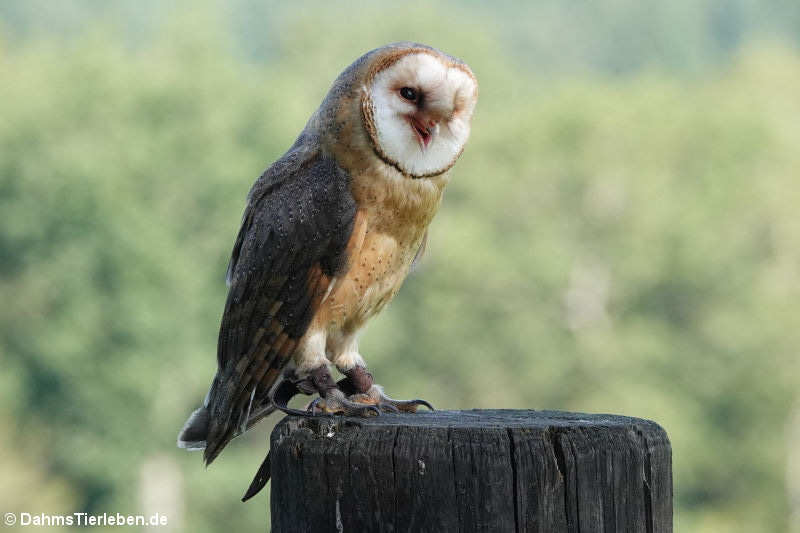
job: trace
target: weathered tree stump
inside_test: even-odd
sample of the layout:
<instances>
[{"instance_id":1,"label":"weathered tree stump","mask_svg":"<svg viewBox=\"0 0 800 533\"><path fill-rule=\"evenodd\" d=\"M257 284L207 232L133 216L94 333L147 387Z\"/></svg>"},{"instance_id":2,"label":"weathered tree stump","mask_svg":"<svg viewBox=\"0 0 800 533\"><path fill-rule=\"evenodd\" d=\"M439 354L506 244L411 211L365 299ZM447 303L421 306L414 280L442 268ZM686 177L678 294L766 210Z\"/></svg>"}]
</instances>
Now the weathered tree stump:
<instances>
[{"instance_id":1,"label":"weathered tree stump","mask_svg":"<svg viewBox=\"0 0 800 533\"><path fill-rule=\"evenodd\" d=\"M656 533L672 531L672 486L670 442L664 430L652 421L619 416L520 410L477 410L387 415L368 419L287 417L275 427L271 437L271 507L273 532L383 531L390 532L526 531L544 532L637 532Z\"/></svg>"}]
</instances>

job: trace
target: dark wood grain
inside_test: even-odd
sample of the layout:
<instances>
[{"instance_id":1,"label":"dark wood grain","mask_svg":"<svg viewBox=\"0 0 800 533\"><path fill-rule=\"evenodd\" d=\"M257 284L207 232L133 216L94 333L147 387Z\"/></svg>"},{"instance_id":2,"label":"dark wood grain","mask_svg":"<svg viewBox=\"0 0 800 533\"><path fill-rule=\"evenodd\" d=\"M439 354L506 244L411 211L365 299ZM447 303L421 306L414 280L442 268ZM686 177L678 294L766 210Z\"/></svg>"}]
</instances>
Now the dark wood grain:
<instances>
[{"instance_id":1,"label":"dark wood grain","mask_svg":"<svg viewBox=\"0 0 800 533\"><path fill-rule=\"evenodd\" d=\"M628 532L661 533L672 532L672 484L670 443L664 430L652 421L612 415L519 410L476 410L407 414L390 414L368 419L286 417L272 432L272 532L458 532Z\"/></svg>"}]
</instances>

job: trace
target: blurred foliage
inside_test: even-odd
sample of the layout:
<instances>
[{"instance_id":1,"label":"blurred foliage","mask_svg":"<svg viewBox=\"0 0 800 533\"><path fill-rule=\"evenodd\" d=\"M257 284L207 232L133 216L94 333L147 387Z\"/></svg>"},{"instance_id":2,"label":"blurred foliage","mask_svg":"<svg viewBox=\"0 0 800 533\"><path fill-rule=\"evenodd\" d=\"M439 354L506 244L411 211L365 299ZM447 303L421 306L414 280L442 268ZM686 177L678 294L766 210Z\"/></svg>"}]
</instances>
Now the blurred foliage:
<instances>
[{"instance_id":1,"label":"blurred foliage","mask_svg":"<svg viewBox=\"0 0 800 533\"><path fill-rule=\"evenodd\" d=\"M677 531L774 532L789 529L786 458L799 444L783 437L800 385L798 301L800 290L800 187L800 62L792 35L800 17L794 3L678 2L648 14L635 1L613 1L600 11L590 3L511 3L492 13L482 4L348 4L347 31L340 31L343 4L267 5L245 0L217 5L111 2L5 2L0 9L0 359L0 455L2 511L161 513L186 532L263 529L264 501L242 505L238 500L263 456L269 423L233 443L207 472L196 455L174 449L175 434L192 408L200 401L214 372L216 332L226 290L222 279L247 192L254 178L289 146L340 70L364 51L387 42L414 38L468 60L482 86L470 145L458 165L431 234L428 255L394 302L365 332L361 347L379 381L397 396L423 396L443 408L509 407L611 412L654 419L666 428L673 442ZM747 44L766 31L774 44Z\"/></svg>"}]
</instances>

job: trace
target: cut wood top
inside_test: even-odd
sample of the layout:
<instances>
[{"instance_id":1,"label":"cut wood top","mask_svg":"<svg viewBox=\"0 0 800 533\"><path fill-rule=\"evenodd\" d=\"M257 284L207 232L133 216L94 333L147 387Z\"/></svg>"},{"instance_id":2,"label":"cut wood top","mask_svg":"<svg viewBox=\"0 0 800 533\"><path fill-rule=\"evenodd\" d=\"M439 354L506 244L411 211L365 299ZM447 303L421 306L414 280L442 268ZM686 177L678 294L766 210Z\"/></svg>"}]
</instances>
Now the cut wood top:
<instances>
[{"instance_id":1,"label":"cut wood top","mask_svg":"<svg viewBox=\"0 0 800 533\"><path fill-rule=\"evenodd\" d=\"M340 417L316 417L312 418L288 417L280 423L302 424L307 427L318 426L322 427L337 426L397 426L427 428L530 428L566 427L619 428L635 426L646 427L663 431L655 422L645 419L609 414L594 414L544 410L488 409L479 409L455 411L449 410L426 411L422 409L416 414L399 413L386 413L379 416L364 418Z\"/></svg>"}]
</instances>

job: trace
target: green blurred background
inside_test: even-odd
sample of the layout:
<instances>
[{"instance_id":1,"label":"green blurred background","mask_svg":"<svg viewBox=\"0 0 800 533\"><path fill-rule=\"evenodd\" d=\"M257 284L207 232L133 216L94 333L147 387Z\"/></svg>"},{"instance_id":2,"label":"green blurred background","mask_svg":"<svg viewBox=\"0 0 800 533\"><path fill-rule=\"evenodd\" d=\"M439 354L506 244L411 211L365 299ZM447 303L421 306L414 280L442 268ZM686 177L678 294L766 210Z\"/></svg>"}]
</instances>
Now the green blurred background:
<instances>
[{"instance_id":1,"label":"green blurred background","mask_svg":"<svg viewBox=\"0 0 800 533\"><path fill-rule=\"evenodd\" d=\"M176 431L203 397L215 368L215 342L226 291L223 276L248 189L261 171L288 148L341 70L366 50L397 40L418 40L468 61L482 86L473 132L431 231L429 253L391 306L365 331L361 346L378 380L397 397L423 396L442 408L504 407L609 412L654 419L668 431L673 445L677 532L800 532L800 130L800 2L743 0L470 2L215 2L3 0L0 4L0 475L0 512L166 513L172 530L197 532L265 530L267 491L247 505L238 501L262 458L271 421L232 443L208 471L198 455L175 449Z\"/></svg>"}]
</instances>

